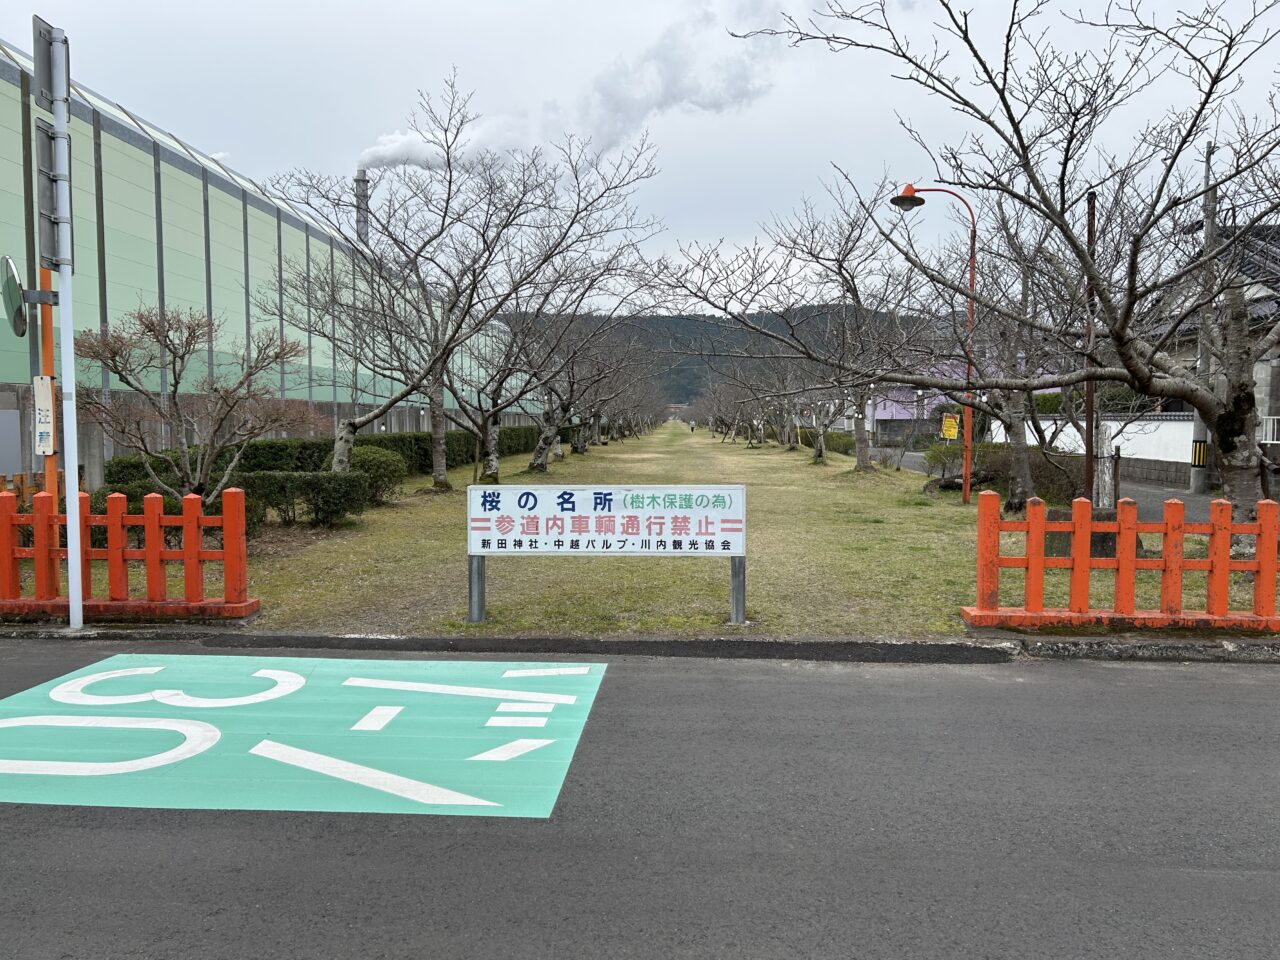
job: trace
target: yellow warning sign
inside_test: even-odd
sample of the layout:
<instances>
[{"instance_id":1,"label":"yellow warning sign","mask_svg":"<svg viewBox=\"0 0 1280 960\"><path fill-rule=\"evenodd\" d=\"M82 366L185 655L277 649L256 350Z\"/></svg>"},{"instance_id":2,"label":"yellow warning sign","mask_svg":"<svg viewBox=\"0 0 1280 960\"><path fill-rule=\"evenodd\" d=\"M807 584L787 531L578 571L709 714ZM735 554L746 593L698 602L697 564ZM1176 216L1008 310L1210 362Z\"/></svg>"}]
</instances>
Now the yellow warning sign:
<instances>
[{"instance_id":1,"label":"yellow warning sign","mask_svg":"<svg viewBox=\"0 0 1280 960\"><path fill-rule=\"evenodd\" d=\"M942 413L941 430L941 438L949 440L954 440L958 438L959 433L960 415L952 413Z\"/></svg>"}]
</instances>

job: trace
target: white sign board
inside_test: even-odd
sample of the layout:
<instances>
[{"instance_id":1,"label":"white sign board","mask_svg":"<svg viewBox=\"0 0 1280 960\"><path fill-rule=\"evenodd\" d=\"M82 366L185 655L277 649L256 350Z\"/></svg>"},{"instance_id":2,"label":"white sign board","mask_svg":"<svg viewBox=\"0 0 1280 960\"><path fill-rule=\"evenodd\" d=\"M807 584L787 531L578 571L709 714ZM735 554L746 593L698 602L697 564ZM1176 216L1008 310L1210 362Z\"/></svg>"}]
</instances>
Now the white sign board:
<instances>
[{"instance_id":1,"label":"white sign board","mask_svg":"<svg viewBox=\"0 0 1280 960\"><path fill-rule=\"evenodd\" d=\"M47 376L38 376L33 379L34 395L34 434L35 452L37 456L50 456L56 454L56 437L54 427L53 380Z\"/></svg>"},{"instance_id":2,"label":"white sign board","mask_svg":"<svg viewBox=\"0 0 1280 960\"><path fill-rule=\"evenodd\" d=\"M664 486L617 486L493 485L468 487L468 553L473 556L504 555L599 555L713 557L745 557L745 489L742 485Z\"/></svg>"}]
</instances>

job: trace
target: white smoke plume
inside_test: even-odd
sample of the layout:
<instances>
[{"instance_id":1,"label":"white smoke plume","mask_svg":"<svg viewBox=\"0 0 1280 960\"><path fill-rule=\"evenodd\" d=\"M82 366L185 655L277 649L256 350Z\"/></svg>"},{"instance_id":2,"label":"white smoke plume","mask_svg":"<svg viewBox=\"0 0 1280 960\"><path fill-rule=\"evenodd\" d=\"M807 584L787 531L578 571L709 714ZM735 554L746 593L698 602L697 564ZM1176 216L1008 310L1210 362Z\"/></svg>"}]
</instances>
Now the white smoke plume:
<instances>
[{"instance_id":1,"label":"white smoke plume","mask_svg":"<svg viewBox=\"0 0 1280 960\"><path fill-rule=\"evenodd\" d=\"M738 3L728 18L739 22L730 23L708 3L699 4L694 13L666 28L659 37L632 58L619 59L595 79L581 109L584 132L591 136L596 149L609 150L643 127L652 118L674 110L721 113L749 105L770 90L768 45L727 38L726 29L744 30L767 24L761 2ZM730 52L708 61L706 50L713 45L728 46Z\"/></svg>"},{"instance_id":2,"label":"white smoke plume","mask_svg":"<svg viewBox=\"0 0 1280 960\"><path fill-rule=\"evenodd\" d=\"M704 0L682 19L667 26L651 43L634 55L617 59L596 77L575 109L565 110L553 100L543 104L536 125L522 114L486 115L470 131L469 148L502 151L532 147L539 139L553 138L564 130L591 139L594 149L608 151L642 130L649 121L672 110L720 114L747 106L769 91L771 62L782 45L779 41L742 40L728 37L728 29L740 32L773 24L769 0L736 0L719 10ZM439 155L412 130L386 133L360 155L359 165L371 169L403 164L435 168Z\"/></svg>"},{"instance_id":3,"label":"white smoke plume","mask_svg":"<svg viewBox=\"0 0 1280 960\"><path fill-rule=\"evenodd\" d=\"M374 169L405 164L434 170L439 164L440 153L413 130L397 130L391 133L380 135L374 145L362 152L357 165L369 169ZM467 151L490 150L500 153L515 149L527 148L530 144L527 118L512 114L478 118L467 130Z\"/></svg>"}]
</instances>

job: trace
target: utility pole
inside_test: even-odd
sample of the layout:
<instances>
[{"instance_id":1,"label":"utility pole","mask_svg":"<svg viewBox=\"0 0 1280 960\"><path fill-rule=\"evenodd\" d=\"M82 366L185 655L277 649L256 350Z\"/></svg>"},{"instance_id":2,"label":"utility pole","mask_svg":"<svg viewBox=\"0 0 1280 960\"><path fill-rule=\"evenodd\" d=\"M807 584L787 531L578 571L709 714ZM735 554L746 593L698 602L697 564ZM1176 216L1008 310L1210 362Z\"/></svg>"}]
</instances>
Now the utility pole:
<instances>
[{"instance_id":1,"label":"utility pole","mask_svg":"<svg viewBox=\"0 0 1280 960\"><path fill-rule=\"evenodd\" d=\"M71 193L69 48L65 32L33 16L33 58L35 62L37 97L53 114L52 136L54 203L52 221L56 229L55 255L50 258L58 273L57 295L62 382L63 430L63 466L65 481L65 500L68 596L68 623L71 630L83 627L83 609L80 523L78 442L73 307Z\"/></svg>"},{"instance_id":2,"label":"utility pole","mask_svg":"<svg viewBox=\"0 0 1280 960\"><path fill-rule=\"evenodd\" d=\"M1208 488L1208 429L1201 413L1197 410L1194 415L1189 491L1198 494L1206 493ZM1217 244L1217 189L1212 184L1212 157L1216 146L1210 142L1205 155L1203 212L1203 246L1202 257L1207 257ZM1201 310L1201 316L1198 328L1197 361L1196 365L1197 377L1211 390L1210 378L1211 362L1208 339L1203 330L1213 309L1211 304L1205 303ZM1212 294L1213 283L1211 264L1207 261L1202 268L1202 288L1206 299Z\"/></svg>"}]
</instances>

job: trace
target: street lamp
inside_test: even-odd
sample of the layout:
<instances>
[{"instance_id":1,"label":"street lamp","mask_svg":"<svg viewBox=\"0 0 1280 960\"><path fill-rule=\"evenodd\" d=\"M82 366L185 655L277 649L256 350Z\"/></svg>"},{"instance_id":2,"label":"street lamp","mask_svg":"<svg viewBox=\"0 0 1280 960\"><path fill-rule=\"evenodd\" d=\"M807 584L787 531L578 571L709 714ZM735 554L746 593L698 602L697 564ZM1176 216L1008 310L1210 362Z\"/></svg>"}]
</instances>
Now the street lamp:
<instances>
[{"instance_id":1,"label":"street lamp","mask_svg":"<svg viewBox=\"0 0 1280 960\"><path fill-rule=\"evenodd\" d=\"M973 327L976 295L976 253L977 231L976 217L971 206L960 194L946 188L918 188L908 182L900 194L891 198L889 202L906 213L923 205L926 200L918 194L930 192L946 194L962 203L969 215L971 223L969 258L969 297L967 301L967 328L971 336ZM964 504L970 503L972 452L972 409L967 403L963 409L963 434L964 440L962 498ZM966 384L971 380L973 371L971 355L971 344L966 344ZM966 398L973 399L972 391L966 391Z\"/></svg>"}]
</instances>

